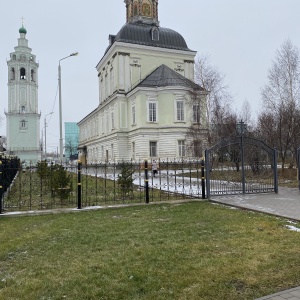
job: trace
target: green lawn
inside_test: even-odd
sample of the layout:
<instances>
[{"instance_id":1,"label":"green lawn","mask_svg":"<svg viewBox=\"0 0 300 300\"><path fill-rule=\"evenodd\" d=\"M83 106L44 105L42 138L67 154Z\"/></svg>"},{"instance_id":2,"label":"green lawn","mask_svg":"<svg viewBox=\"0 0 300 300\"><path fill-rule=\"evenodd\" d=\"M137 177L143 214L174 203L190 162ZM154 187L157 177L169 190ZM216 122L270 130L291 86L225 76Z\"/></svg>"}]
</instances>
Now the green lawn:
<instances>
[{"instance_id":1,"label":"green lawn","mask_svg":"<svg viewBox=\"0 0 300 300\"><path fill-rule=\"evenodd\" d=\"M154 300L165 299L197 300L202 299L219 300L252 299L288 288L300 285L299 267L300 263L300 233L285 228L286 220L257 213L235 210L205 202L191 202L182 204L158 204L84 212L22 217L0 217L0 299L10 300L89 299L127 299L131 300L144 299Z\"/></svg>"}]
</instances>

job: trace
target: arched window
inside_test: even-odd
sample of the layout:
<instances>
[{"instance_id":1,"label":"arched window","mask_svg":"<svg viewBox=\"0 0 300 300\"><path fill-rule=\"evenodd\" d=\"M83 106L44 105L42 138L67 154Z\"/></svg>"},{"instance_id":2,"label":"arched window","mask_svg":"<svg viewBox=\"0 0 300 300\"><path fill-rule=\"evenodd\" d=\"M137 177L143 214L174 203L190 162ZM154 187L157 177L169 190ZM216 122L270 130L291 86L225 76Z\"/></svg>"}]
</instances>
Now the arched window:
<instances>
[{"instance_id":1,"label":"arched window","mask_svg":"<svg viewBox=\"0 0 300 300\"><path fill-rule=\"evenodd\" d=\"M32 68L31 73L31 81L35 82L35 72Z\"/></svg>"},{"instance_id":2,"label":"arched window","mask_svg":"<svg viewBox=\"0 0 300 300\"><path fill-rule=\"evenodd\" d=\"M26 124L26 120L22 119L24 120L21 120L20 125L21 129L24 129L22 130L26 129L27 125Z\"/></svg>"},{"instance_id":3,"label":"arched window","mask_svg":"<svg viewBox=\"0 0 300 300\"><path fill-rule=\"evenodd\" d=\"M22 80L26 80L26 72L25 68L21 68L20 71L20 79Z\"/></svg>"},{"instance_id":4,"label":"arched window","mask_svg":"<svg viewBox=\"0 0 300 300\"><path fill-rule=\"evenodd\" d=\"M11 80L15 80L15 70L12 66L11 71L10 78Z\"/></svg>"},{"instance_id":5,"label":"arched window","mask_svg":"<svg viewBox=\"0 0 300 300\"><path fill-rule=\"evenodd\" d=\"M134 14L133 12L134 16L136 16L138 15L138 3L136 2L134 2L134 10L133 8Z\"/></svg>"},{"instance_id":6,"label":"arched window","mask_svg":"<svg viewBox=\"0 0 300 300\"><path fill-rule=\"evenodd\" d=\"M151 31L152 35L152 40L155 41L159 41L159 29L157 27L153 27Z\"/></svg>"}]
</instances>

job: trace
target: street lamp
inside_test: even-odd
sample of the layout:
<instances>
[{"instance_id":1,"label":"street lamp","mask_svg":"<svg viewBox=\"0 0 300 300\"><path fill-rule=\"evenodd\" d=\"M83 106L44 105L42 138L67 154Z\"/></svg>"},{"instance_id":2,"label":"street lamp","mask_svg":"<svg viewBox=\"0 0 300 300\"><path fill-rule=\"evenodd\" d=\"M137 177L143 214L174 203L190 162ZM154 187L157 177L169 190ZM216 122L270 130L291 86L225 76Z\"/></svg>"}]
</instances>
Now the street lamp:
<instances>
[{"instance_id":1,"label":"street lamp","mask_svg":"<svg viewBox=\"0 0 300 300\"><path fill-rule=\"evenodd\" d=\"M48 115L52 115L54 113L52 112L47 114L46 114L44 118L44 122L45 136L45 160L47 160L47 150L46 135L46 126L47 128L46 118Z\"/></svg>"},{"instance_id":2,"label":"street lamp","mask_svg":"<svg viewBox=\"0 0 300 300\"><path fill-rule=\"evenodd\" d=\"M59 90L59 114L60 132L59 146L60 156L60 160L61 164L63 160L63 144L62 127L62 104L61 87L61 67L60 62L63 60L68 58L72 56L77 56L78 54L78 52L77 52L70 54L70 55L59 60L58 72Z\"/></svg>"}]
</instances>

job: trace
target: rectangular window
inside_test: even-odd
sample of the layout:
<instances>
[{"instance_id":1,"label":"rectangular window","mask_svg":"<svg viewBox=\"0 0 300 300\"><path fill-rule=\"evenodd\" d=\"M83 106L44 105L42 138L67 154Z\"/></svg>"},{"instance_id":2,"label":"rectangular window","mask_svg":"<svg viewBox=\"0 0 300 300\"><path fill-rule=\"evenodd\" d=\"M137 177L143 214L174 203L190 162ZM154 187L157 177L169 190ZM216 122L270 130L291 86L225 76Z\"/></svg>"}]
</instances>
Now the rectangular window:
<instances>
[{"instance_id":1,"label":"rectangular window","mask_svg":"<svg viewBox=\"0 0 300 300\"><path fill-rule=\"evenodd\" d=\"M106 100L109 95L108 86L108 78L106 73L105 80L105 98Z\"/></svg>"},{"instance_id":2,"label":"rectangular window","mask_svg":"<svg viewBox=\"0 0 300 300\"><path fill-rule=\"evenodd\" d=\"M135 125L136 123L136 115L135 106L132 106L132 124Z\"/></svg>"},{"instance_id":3,"label":"rectangular window","mask_svg":"<svg viewBox=\"0 0 300 300\"><path fill-rule=\"evenodd\" d=\"M106 131L104 132L109 133L109 115L107 111L106 116Z\"/></svg>"},{"instance_id":4,"label":"rectangular window","mask_svg":"<svg viewBox=\"0 0 300 300\"><path fill-rule=\"evenodd\" d=\"M180 100L182 101L176 101L177 115L177 121L184 121L184 101Z\"/></svg>"},{"instance_id":5,"label":"rectangular window","mask_svg":"<svg viewBox=\"0 0 300 300\"><path fill-rule=\"evenodd\" d=\"M156 122L157 120L157 103L155 102L149 102L148 105L149 120L147 121L152 122Z\"/></svg>"},{"instance_id":6,"label":"rectangular window","mask_svg":"<svg viewBox=\"0 0 300 300\"><path fill-rule=\"evenodd\" d=\"M111 126L112 130L115 129L114 115L114 111L112 111L111 114Z\"/></svg>"},{"instance_id":7,"label":"rectangular window","mask_svg":"<svg viewBox=\"0 0 300 300\"><path fill-rule=\"evenodd\" d=\"M185 141L181 140L183 141L178 141L178 152L180 157L186 156Z\"/></svg>"},{"instance_id":8,"label":"rectangular window","mask_svg":"<svg viewBox=\"0 0 300 300\"><path fill-rule=\"evenodd\" d=\"M132 142L132 158L135 159L135 142Z\"/></svg>"},{"instance_id":9,"label":"rectangular window","mask_svg":"<svg viewBox=\"0 0 300 300\"><path fill-rule=\"evenodd\" d=\"M157 157L157 142L150 142L150 157Z\"/></svg>"},{"instance_id":10,"label":"rectangular window","mask_svg":"<svg viewBox=\"0 0 300 300\"><path fill-rule=\"evenodd\" d=\"M114 89L114 71L112 67L110 70L110 92L113 93Z\"/></svg>"},{"instance_id":11,"label":"rectangular window","mask_svg":"<svg viewBox=\"0 0 300 300\"><path fill-rule=\"evenodd\" d=\"M193 107L193 122L196 123L200 123L200 105L198 104L194 104Z\"/></svg>"}]
</instances>

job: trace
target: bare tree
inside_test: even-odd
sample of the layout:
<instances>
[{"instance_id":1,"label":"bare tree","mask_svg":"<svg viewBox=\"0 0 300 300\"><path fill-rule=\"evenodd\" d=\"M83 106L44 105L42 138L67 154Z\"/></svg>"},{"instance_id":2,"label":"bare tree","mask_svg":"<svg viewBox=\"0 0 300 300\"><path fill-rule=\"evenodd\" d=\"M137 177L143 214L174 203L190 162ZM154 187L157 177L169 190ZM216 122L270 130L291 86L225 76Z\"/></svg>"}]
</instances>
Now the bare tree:
<instances>
[{"instance_id":1,"label":"bare tree","mask_svg":"<svg viewBox=\"0 0 300 300\"><path fill-rule=\"evenodd\" d=\"M0 152L6 151L5 147L6 149L6 142L7 140L5 136L0 136Z\"/></svg>"},{"instance_id":2,"label":"bare tree","mask_svg":"<svg viewBox=\"0 0 300 300\"><path fill-rule=\"evenodd\" d=\"M246 99L245 99L241 108L241 110L239 114L239 120L243 120L243 121L247 126L248 130L252 131L251 130L254 126L254 124L251 112L251 106L248 100Z\"/></svg>"},{"instance_id":3,"label":"bare tree","mask_svg":"<svg viewBox=\"0 0 300 300\"><path fill-rule=\"evenodd\" d=\"M187 148L188 152L192 156L198 157L198 158L203 156L203 151L207 146L207 139L208 133L207 126L206 107L206 103L207 91L201 88L197 89L194 89L193 92L190 92L188 103L190 105L191 119L191 125L188 130L186 135L187 141Z\"/></svg>"},{"instance_id":4,"label":"bare tree","mask_svg":"<svg viewBox=\"0 0 300 300\"><path fill-rule=\"evenodd\" d=\"M299 112L300 90L300 66L299 51L297 47L293 45L291 41L287 39L276 52L276 55L268 74L268 81L262 90L263 105L264 109L259 117L258 128L262 137L267 140L273 143L278 149L283 168L289 153L293 151L296 145L299 141L297 137L299 134Z\"/></svg>"},{"instance_id":5,"label":"bare tree","mask_svg":"<svg viewBox=\"0 0 300 300\"><path fill-rule=\"evenodd\" d=\"M231 110L230 105L232 98L228 87L225 83L225 76L215 67L211 63L207 56L198 56L196 61L195 70L195 80L197 84L198 84L208 92L205 111L206 113L208 128L208 142L209 146L215 143L229 134L228 129L232 127L228 125L229 120L232 120L232 116L234 115Z\"/></svg>"},{"instance_id":6,"label":"bare tree","mask_svg":"<svg viewBox=\"0 0 300 300\"><path fill-rule=\"evenodd\" d=\"M65 152L69 154L70 160L73 160L75 154L77 154L78 141L77 143L70 137L66 139L65 146Z\"/></svg>"}]
</instances>

